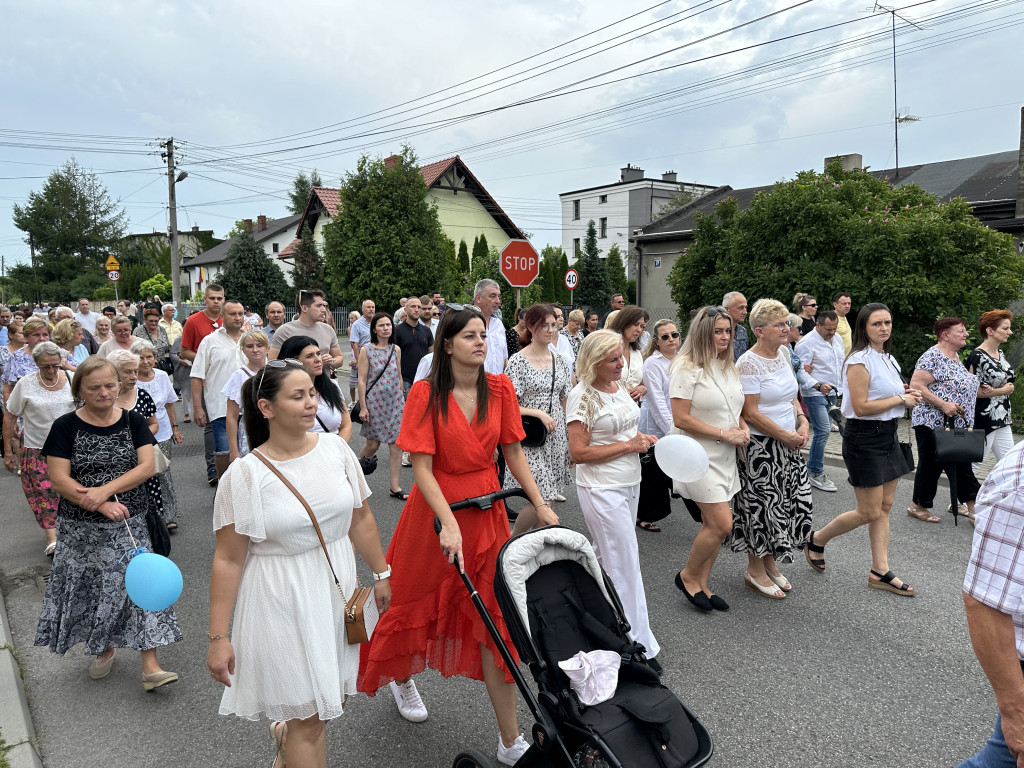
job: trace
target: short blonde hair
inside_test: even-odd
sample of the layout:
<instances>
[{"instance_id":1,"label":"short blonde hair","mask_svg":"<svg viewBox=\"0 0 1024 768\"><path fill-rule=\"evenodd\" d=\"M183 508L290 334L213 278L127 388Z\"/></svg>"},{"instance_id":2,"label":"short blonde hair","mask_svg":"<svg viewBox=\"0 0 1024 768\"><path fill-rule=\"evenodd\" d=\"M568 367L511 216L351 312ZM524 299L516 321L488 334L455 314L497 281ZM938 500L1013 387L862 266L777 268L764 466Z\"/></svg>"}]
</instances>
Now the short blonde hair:
<instances>
[{"instance_id":1,"label":"short blonde hair","mask_svg":"<svg viewBox=\"0 0 1024 768\"><path fill-rule=\"evenodd\" d=\"M748 321L752 329L753 328L763 327L781 319L786 321L788 325L789 310L784 304L779 301L774 299L767 298L765 299L759 299L754 305L749 314Z\"/></svg>"},{"instance_id":2,"label":"short blonde hair","mask_svg":"<svg viewBox=\"0 0 1024 768\"><path fill-rule=\"evenodd\" d=\"M568 320L576 323L582 326L585 322L585 313L580 309L575 309L570 312L568 316Z\"/></svg>"},{"instance_id":3,"label":"short blonde hair","mask_svg":"<svg viewBox=\"0 0 1024 768\"><path fill-rule=\"evenodd\" d=\"M25 321L22 328L22 332L26 337L31 334L36 332L41 329L46 328L49 332L49 326L47 322L41 318L34 315Z\"/></svg>"},{"instance_id":4,"label":"short blonde hair","mask_svg":"<svg viewBox=\"0 0 1024 768\"><path fill-rule=\"evenodd\" d=\"M269 349L270 343L264 331L257 328L253 328L243 333L240 338L238 343L239 349L250 339L263 346Z\"/></svg>"},{"instance_id":5,"label":"short blonde hair","mask_svg":"<svg viewBox=\"0 0 1024 768\"><path fill-rule=\"evenodd\" d=\"M75 332L82 328L79 322L69 319L64 319L55 324L51 332L51 340L59 346L66 344L74 337Z\"/></svg>"},{"instance_id":6,"label":"short blonde hair","mask_svg":"<svg viewBox=\"0 0 1024 768\"><path fill-rule=\"evenodd\" d=\"M790 328L794 328L801 327L803 323L803 318L791 312L788 316L788 323Z\"/></svg>"},{"instance_id":7,"label":"short blonde hair","mask_svg":"<svg viewBox=\"0 0 1024 768\"><path fill-rule=\"evenodd\" d=\"M610 329L612 326L620 310L614 310L609 313L605 320L603 327L605 329Z\"/></svg>"},{"instance_id":8,"label":"short blonde hair","mask_svg":"<svg viewBox=\"0 0 1024 768\"><path fill-rule=\"evenodd\" d=\"M578 380L591 387L596 377L596 369L612 352L625 346L621 333L607 329L603 329L589 334L581 344L576 363L576 371Z\"/></svg>"}]
</instances>

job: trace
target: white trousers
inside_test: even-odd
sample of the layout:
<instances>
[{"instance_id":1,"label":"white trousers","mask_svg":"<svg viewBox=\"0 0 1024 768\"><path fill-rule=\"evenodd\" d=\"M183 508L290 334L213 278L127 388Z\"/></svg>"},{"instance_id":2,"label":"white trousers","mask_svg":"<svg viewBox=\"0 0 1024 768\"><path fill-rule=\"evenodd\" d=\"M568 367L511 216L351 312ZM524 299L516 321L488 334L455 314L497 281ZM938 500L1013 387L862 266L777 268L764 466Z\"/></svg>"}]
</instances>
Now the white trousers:
<instances>
[{"instance_id":1,"label":"white trousers","mask_svg":"<svg viewBox=\"0 0 1024 768\"><path fill-rule=\"evenodd\" d=\"M987 458L990 452L994 452L998 463L1014 446L1012 431L1011 426L1005 426L988 433L986 437L985 450L984 457ZM981 464L976 462L973 466L975 473L979 471Z\"/></svg>"},{"instance_id":2,"label":"white trousers","mask_svg":"<svg viewBox=\"0 0 1024 768\"><path fill-rule=\"evenodd\" d=\"M631 626L631 638L647 648L647 657L654 658L661 649L650 627L645 593L640 566L636 528L640 484L631 486L611 488L592 488L578 487L578 495L584 517L593 540L593 548L599 561L618 593L625 615Z\"/></svg>"}]
</instances>

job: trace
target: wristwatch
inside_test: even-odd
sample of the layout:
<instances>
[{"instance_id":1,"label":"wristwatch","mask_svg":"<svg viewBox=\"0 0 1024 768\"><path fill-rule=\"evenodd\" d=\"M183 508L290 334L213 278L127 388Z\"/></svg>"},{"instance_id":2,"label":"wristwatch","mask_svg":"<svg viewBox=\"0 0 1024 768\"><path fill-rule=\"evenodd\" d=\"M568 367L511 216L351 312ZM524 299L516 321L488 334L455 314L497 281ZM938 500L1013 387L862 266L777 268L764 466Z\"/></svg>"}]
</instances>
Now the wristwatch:
<instances>
[{"instance_id":1,"label":"wristwatch","mask_svg":"<svg viewBox=\"0 0 1024 768\"><path fill-rule=\"evenodd\" d=\"M378 573L373 574L375 581L378 581L390 578L392 574L392 572L390 565L385 571Z\"/></svg>"},{"instance_id":2,"label":"wristwatch","mask_svg":"<svg viewBox=\"0 0 1024 768\"><path fill-rule=\"evenodd\" d=\"M906 408L906 399L905 395L901 394L899 397L904 408L905 406Z\"/></svg>"}]
</instances>

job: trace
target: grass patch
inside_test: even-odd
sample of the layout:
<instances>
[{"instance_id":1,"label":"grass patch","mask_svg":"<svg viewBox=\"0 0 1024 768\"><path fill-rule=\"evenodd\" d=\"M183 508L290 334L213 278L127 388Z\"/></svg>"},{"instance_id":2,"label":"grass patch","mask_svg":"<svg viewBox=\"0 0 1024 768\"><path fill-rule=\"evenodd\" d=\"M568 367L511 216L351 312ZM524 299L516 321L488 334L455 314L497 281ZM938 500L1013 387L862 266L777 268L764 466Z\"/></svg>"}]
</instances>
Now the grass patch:
<instances>
[{"instance_id":1,"label":"grass patch","mask_svg":"<svg viewBox=\"0 0 1024 768\"><path fill-rule=\"evenodd\" d=\"M11 747L3 738L2 734L0 734L0 768L11 768L11 765L7 757L7 752Z\"/></svg>"}]
</instances>

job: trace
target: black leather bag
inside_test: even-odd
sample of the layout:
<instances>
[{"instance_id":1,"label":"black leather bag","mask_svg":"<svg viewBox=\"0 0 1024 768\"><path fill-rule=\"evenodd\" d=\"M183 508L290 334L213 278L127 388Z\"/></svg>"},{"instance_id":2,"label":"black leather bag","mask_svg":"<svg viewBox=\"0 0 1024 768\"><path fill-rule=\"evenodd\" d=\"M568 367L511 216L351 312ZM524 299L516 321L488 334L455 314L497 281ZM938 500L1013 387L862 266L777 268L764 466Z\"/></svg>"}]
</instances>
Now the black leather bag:
<instances>
[{"instance_id":1,"label":"black leather bag","mask_svg":"<svg viewBox=\"0 0 1024 768\"><path fill-rule=\"evenodd\" d=\"M548 435L548 431L539 417L529 416L521 416L523 431L527 434L521 442L521 446L532 448L544 446ZM554 354L552 352L552 378L547 411L550 415L553 399L553 390L555 385L556 367L556 362Z\"/></svg>"},{"instance_id":2,"label":"black leather bag","mask_svg":"<svg viewBox=\"0 0 1024 768\"><path fill-rule=\"evenodd\" d=\"M944 426L933 430L935 441L935 458L938 463L950 463L979 462L984 458L985 440L985 434L983 430L977 430L969 428L961 410L959 416L965 425L961 428L956 426L956 417L946 417Z\"/></svg>"}]
</instances>

